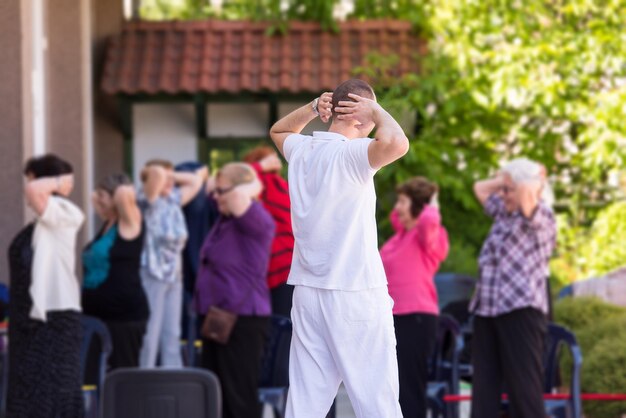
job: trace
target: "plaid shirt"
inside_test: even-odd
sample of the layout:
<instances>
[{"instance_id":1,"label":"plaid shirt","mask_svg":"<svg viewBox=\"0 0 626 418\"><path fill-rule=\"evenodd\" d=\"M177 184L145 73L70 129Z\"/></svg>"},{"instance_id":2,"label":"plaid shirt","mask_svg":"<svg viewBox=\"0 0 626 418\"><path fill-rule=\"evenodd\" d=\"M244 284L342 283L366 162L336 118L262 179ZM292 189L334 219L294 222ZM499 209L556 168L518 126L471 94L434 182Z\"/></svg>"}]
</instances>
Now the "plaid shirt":
<instances>
[{"instance_id":1,"label":"plaid shirt","mask_svg":"<svg viewBox=\"0 0 626 418\"><path fill-rule=\"evenodd\" d=\"M546 284L549 273L548 261L556 245L556 223L552 210L541 202L532 216L526 219L519 211L507 213L503 200L495 194L490 196L485 205L485 213L495 220L479 255L479 266L480 274L475 293L469 307L476 315L490 317L501 315L519 309L529 307L535 308L547 314L548 310L547 288Z\"/></svg>"}]
</instances>

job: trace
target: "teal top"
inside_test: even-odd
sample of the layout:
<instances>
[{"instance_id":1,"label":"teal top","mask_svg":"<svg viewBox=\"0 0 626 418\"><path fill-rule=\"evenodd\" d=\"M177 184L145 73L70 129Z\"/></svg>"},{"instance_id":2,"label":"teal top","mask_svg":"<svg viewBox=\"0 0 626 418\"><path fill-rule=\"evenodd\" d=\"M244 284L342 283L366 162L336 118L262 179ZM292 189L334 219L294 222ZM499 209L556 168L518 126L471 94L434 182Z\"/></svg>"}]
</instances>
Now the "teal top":
<instances>
[{"instance_id":1,"label":"teal top","mask_svg":"<svg viewBox=\"0 0 626 418\"><path fill-rule=\"evenodd\" d=\"M117 236L117 232L118 228L116 224L92 243L82 254L82 259L85 273L84 276L83 287L86 289L97 289L108 277L111 266L110 259L110 252Z\"/></svg>"}]
</instances>

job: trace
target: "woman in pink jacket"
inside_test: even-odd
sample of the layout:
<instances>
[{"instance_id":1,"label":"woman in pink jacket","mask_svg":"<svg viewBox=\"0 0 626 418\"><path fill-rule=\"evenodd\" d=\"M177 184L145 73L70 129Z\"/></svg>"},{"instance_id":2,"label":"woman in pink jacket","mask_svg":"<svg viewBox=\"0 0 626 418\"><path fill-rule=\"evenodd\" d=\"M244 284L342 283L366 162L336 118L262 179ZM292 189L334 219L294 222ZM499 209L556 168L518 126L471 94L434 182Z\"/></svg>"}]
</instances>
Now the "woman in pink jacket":
<instances>
[{"instance_id":1,"label":"woman in pink jacket","mask_svg":"<svg viewBox=\"0 0 626 418\"><path fill-rule=\"evenodd\" d=\"M397 187L397 200L390 219L395 233L384 245L381 250L381 255L388 281L389 292L394 302L393 314L396 336L400 386L400 403L404 418L425 418L427 406L426 401L426 390L428 375L428 360L434 347L437 329L438 301L434 278L440 264L447 256L449 247L447 232L441 224L441 218L436 202L438 186L422 177L415 177Z\"/></svg>"}]
</instances>

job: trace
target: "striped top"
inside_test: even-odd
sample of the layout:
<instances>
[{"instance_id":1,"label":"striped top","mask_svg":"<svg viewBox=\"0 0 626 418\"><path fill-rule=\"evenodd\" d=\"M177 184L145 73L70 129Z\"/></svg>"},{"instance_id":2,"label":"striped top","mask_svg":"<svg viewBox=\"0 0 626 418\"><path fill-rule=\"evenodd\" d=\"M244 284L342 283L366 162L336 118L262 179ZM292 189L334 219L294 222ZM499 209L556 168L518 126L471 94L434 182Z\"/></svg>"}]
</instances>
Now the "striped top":
<instances>
[{"instance_id":1,"label":"striped top","mask_svg":"<svg viewBox=\"0 0 626 418\"><path fill-rule=\"evenodd\" d=\"M294 244L294 240L291 222L291 207L287 182L279 175L275 173L267 173L263 172L259 163L252 163L251 165L257 173L264 187L261 197L264 206L271 215L276 225L276 232L272 243L271 252L271 257L269 265L267 279L269 288L271 289L285 283L288 278L291 266Z\"/></svg>"}]
</instances>

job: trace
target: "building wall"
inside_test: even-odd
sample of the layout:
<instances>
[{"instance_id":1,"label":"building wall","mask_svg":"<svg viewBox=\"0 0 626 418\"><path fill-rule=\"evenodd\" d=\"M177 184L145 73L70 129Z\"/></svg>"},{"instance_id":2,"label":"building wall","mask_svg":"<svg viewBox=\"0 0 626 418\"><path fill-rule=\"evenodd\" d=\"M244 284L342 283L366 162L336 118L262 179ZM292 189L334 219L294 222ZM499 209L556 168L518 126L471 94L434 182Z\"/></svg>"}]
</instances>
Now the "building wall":
<instances>
[{"instance_id":1,"label":"building wall","mask_svg":"<svg viewBox=\"0 0 626 418\"><path fill-rule=\"evenodd\" d=\"M108 38L121 32L124 21L123 0L88 0L92 2L91 18L92 24L91 31L93 74L92 93L93 97L94 119L93 150L94 158L94 177L95 181L110 173L122 172L124 168L124 156L123 139L117 99L103 93L100 88L100 82L105 59L106 45Z\"/></svg>"},{"instance_id":2,"label":"building wall","mask_svg":"<svg viewBox=\"0 0 626 418\"><path fill-rule=\"evenodd\" d=\"M209 137L263 137L268 135L269 105L266 103L212 103L207 106L207 130Z\"/></svg>"},{"instance_id":3,"label":"building wall","mask_svg":"<svg viewBox=\"0 0 626 418\"><path fill-rule=\"evenodd\" d=\"M83 0L48 0L46 14L47 52L46 62L47 152L52 152L71 162L74 168L75 186L71 199L87 214L93 213L89 197L92 185L92 153L91 149L93 138L91 88L92 83L90 29L91 22L90 3ZM92 219L89 215L79 237L78 248L82 247L85 241L93 232Z\"/></svg>"},{"instance_id":4,"label":"building wall","mask_svg":"<svg viewBox=\"0 0 626 418\"><path fill-rule=\"evenodd\" d=\"M134 104L133 109L133 167L135 180L139 179L139 174L146 161L155 158L167 159L175 164L185 161L197 159L197 138L195 125L194 108L193 104Z\"/></svg>"},{"instance_id":5,"label":"building wall","mask_svg":"<svg viewBox=\"0 0 626 418\"><path fill-rule=\"evenodd\" d=\"M24 13L22 1L0 1L0 98L0 145L0 165L2 172L0 179L0 205L2 209L0 217L0 282L8 283L7 250L11 240L23 225L25 216L25 206L23 198L23 178L21 174L22 164L24 160L25 136L24 120L29 118L25 115L26 107L24 102L25 88L23 65L22 37Z\"/></svg>"}]
</instances>

